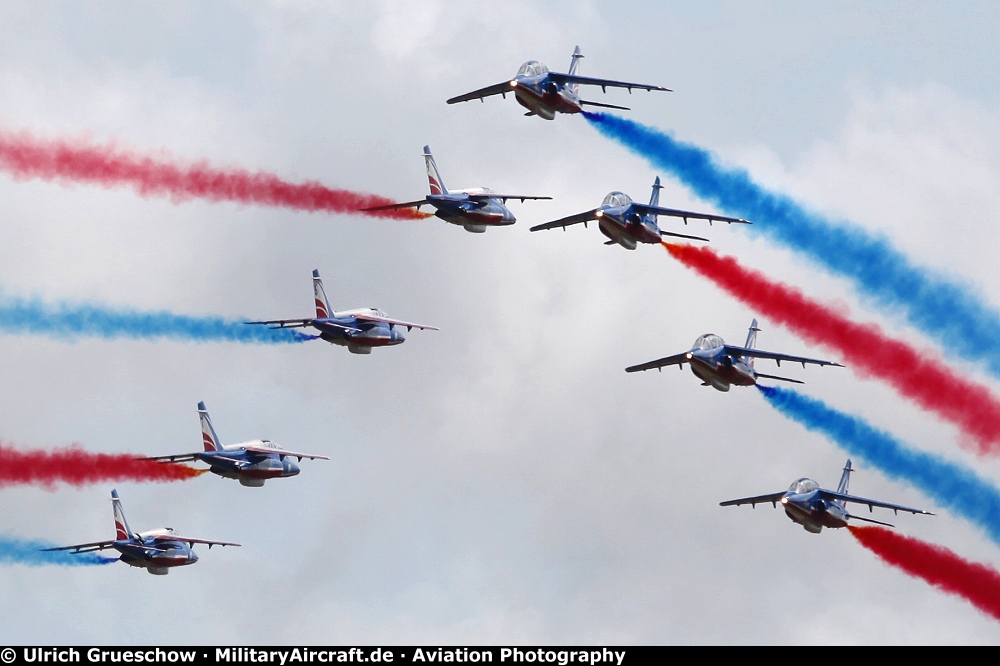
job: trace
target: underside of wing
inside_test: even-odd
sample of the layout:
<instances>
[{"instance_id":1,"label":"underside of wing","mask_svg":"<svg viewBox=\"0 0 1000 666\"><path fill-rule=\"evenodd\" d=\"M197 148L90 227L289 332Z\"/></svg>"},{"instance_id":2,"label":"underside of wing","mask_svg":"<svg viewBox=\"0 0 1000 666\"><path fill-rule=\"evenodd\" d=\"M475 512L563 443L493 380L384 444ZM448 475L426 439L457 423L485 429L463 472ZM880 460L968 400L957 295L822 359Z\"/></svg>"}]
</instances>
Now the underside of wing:
<instances>
[{"instance_id":1,"label":"underside of wing","mask_svg":"<svg viewBox=\"0 0 1000 666\"><path fill-rule=\"evenodd\" d=\"M505 202L509 199L516 199L522 202L526 200L552 200L551 196L516 195L490 193L479 193L475 194L468 194L469 200L478 201L493 199L499 199Z\"/></svg>"},{"instance_id":2,"label":"underside of wing","mask_svg":"<svg viewBox=\"0 0 1000 666\"><path fill-rule=\"evenodd\" d=\"M103 541L101 542L97 542L61 547L57 547L41 549L42 552L59 551L72 551L75 553L80 553L91 552L113 547L113 541Z\"/></svg>"},{"instance_id":3,"label":"underside of wing","mask_svg":"<svg viewBox=\"0 0 1000 666\"><path fill-rule=\"evenodd\" d=\"M200 452L198 453L191 453L171 455L142 457L141 459L144 460L170 462L189 462L198 460L202 457Z\"/></svg>"},{"instance_id":4,"label":"underside of wing","mask_svg":"<svg viewBox=\"0 0 1000 666\"><path fill-rule=\"evenodd\" d=\"M650 91L665 91L670 92L671 90L661 86L628 82L606 79L580 76L561 73L549 73L550 79L558 83L589 85L599 86L603 89L609 87L614 87L632 89L638 89Z\"/></svg>"},{"instance_id":5,"label":"underside of wing","mask_svg":"<svg viewBox=\"0 0 1000 666\"><path fill-rule=\"evenodd\" d=\"M361 211L371 211L392 210L415 207L419 208L421 206L429 203L426 198L421 200L371 207L359 209Z\"/></svg>"},{"instance_id":6,"label":"underside of wing","mask_svg":"<svg viewBox=\"0 0 1000 666\"><path fill-rule=\"evenodd\" d=\"M743 218L738 218L726 216L703 213L667 208L647 204L633 203L634 209L641 214L651 214L684 218L685 219L701 219L711 221L721 221L729 223L735 223L752 224Z\"/></svg>"},{"instance_id":7,"label":"underside of wing","mask_svg":"<svg viewBox=\"0 0 1000 666\"><path fill-rule=\"evenodd\" d=\"M244 447L246 451L256 453L267 454L271 455L274 454L281 456L288 456L298 458L318 459L329 460L330 458L326 456L313 454L307 454L279 449L251 446Z\"/></svg>"},{"instance_id":8,"label":"underside of wing","mask_svg":"<svg viewBox=\"0 0 1000 666\"><path fill-rule=\"evenodd\" d=\"M384 317L380 317L375 315L363 314L353 315L360 321L369 321L386 323L394 325L403 326L410 328L415 328L427 330L439 330L437 327L425 325Z\"/></svg>"},{"instance_id":9,"label":"underside of wing","mask_svg":"<svg viewBox=\"0 0 1000 666\"><path fill-rule=\"evenodd\" d=\"M634 372L660 368L675 365L681 365L688 362L687 351L645 363L631 366L626 368L626 372Z\"/></svg>"},{"instance_id":10,"label":"underside of wing","mask_svg":"<svg viewBox=\"0 0 1000 666\"><path fill-rule=\"evenodd\" d=\"M784 497L785 491L775 493L725 501L720 503L720 506L735 506L749 504L753 506L757 504L771 503L774 507Z\"/></svg>"},{"instance_id":11,"label":"underside of wing","mask_svg":"<svg viewBox=\"0 0 1000 666\"><path fill-rule=\"evenodd\" d=\"M913 508L851 495L821 489L820 493L824 499L837 500L844 502L849 502L867 505L871 511L873 507L877 507L889 509L895 512L902 511L914 514L933 515L933 513L920 509Z\"/></svg>"},{"instance_id":12,"label":"underside of wing","mask_svg":"<svg viewBox=\"0 0 1000 666\"><path fill-rule=\"evenodd\" d=\"M451 104L479 99L500 94L504 94L508 92L513 92L510 80L489 86L461 95L448 99L446 103Z\"/></svg>"},{"instance_id":13,"label":"underside of wing","mask_svg":"<svg viewBox=\"0 0 1000 666\"><path fill-rule=\"evenodd\" d=\"M557 220L541 224L530 228L532 232L540 230L544 230L556 228L564 228L573 224L584 223L596 219L596 214L600 209L594 209L586 212L576 214Z\"/></svg>"},{"instance_id":14,"label":"underside of wing","mask_svg":"<svg viewBox=\"0 0 1000 666\"><path fill-rule=\"evenodd\" d=\"M176 541L185 543L192 545L196 543L209 545L210 547L214 545L227 546L241 546L241 544L229 542L192 538L169 534L158 534L156 535L152 535L152 538L157 541Z\"/></svg>"},{"instance_id":15,"label":"underside of wing","mask_svg":"<svg viewBox=\"0 0 1000 666\"><path fill-rule=\"evenodd\" d=\"M781 361L805 364L814 364L822 366L844 367L841 364L830 361L770 352L756 349L751 349L729 345L725 345L726 352L738 356L761 358L775 360L779 366Z\"/></svg>"},{"instance_id":16,"label":"underside of wing","mask_svg":"<svg viewBox=\"0 0 1000 666\"><path fill-rule=\"evenodd\" d=\"M243 323L250 325L265 325L271 328L307 327L312 325L316 318L306 318L304 319L285 319L258 321L249 321Z\"/></svg>"}]
</instances>

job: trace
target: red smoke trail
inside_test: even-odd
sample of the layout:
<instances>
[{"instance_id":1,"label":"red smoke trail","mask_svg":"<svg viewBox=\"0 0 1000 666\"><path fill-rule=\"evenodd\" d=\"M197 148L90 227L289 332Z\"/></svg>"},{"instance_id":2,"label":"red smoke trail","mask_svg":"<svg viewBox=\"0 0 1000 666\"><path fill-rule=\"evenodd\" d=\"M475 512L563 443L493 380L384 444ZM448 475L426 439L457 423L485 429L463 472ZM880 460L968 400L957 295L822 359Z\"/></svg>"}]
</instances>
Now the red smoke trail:
<instances>
[{"instance_id":1,"label":"red smoke trail","mask_svg":"<svg viewBox=\"0 0 1000 666\"><path fill-rule=\"evenodd\" d=\"M859 542L886 562L902 569L911 575L919 577L938 588L966 599L980 610L1000 621L1000 573L985 565L967 561L947 549L912 538L901 536L888 529L877 527L858 527L848 526L848 530Z\"/></svg>"},{"instance_id":2,"label":"red smoke trail","mask_svg":"<svg viewBox=\"0 0 1000 666\"><path fill-rule=\"evenodd\" d=\"M862 376L874 376L885 381L910 400L956 425L974 440L976 452L982 455L1000 453L1000 401L984 386L961 376L944 366L932 352L917 350L906 343L888 336L877 325L855 323L828 307L810 299L799 289L771 281L763 273L742 267L734 258L720 256L710 249L663 243L671 255L770 319L781 323L808 340L835 348L849 367Z\"/></svg>"},{"instance_id":3,"label":"red smoke trail","mask_svg":"<svg viewBox=\"0 0 1000 666\"><path fill-rule=\"evenodd\" d=\"M107 187L130 185L142 196L170 196L175 202L196 197L211 200L277 206L302 210L365 215L401 219L418 219L430 216L412 209L360 212L361 208L393 204L392 200L380 196L329 188L317 182L289 183L270 173L211 167L206 161L186 166L173 163L167 159L140 155L108 145L89 145L81 141L42 140L23 133L0 132L0 169L18 178L92 183Z\"/></svg>"},{"instance_id":4,"label":"red smoke trail","mask_svg":"<svg viewBox=\"0 0 1000 666\"><path fill-rule=\"evenodd\" d=\"M132 454L110 454L90 453L75 447L51 451L19 451L0 443L0 487L12 485L39 485L50 488L59 481L78 486L95 483L114 481L152 481L161 482L187 480L202 474L206 471L179 464L163 463L142 459Z\"/></svg>"}]
</instances>

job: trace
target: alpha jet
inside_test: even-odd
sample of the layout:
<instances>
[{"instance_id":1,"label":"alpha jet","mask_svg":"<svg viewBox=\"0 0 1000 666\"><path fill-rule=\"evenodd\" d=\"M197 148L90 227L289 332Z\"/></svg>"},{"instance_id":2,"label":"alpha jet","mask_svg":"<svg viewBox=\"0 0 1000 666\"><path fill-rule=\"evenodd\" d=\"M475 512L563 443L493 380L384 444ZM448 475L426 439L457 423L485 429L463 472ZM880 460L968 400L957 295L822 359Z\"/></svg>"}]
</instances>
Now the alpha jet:
<instances>
[{"instance_id":1,"label":"alpha jet","mask_svg":"<svg viewBox=\"0 0 1000 666\"><path fill-rule=\"evenodd\" d=\"M192 538L183 536L172 528L167 527L136 533L130 529L124 515L120 499L116 490L112 490L111 495L112 499L116 533L114 540L43 549L47 551L71 551L75 553L84 553L113 548L121 553L119 560L131 566L144 568L152 575L166 575L172 567L191 565L199 560L193 549L194 543L207 544L210 550L213 545L228 546L241 546L236 543Z\"/></svg>"},{"instance_id":2,"label":"alpha jet","mask_svg":"<svg viewBox=\"0 0 1000 666\"><path fill-rule=\"evenodd\" d=\"M610 192L604 199L600 207L550 222L534 226L529 231L536 231L561 228L580 223L586 226L589 221L596 220L600 231L609 239L604 245L619 245L630 250L636 249L638 243L660 244L662 235L704 241L709 239L661 230L657 222L657 215L681 217L686 225L689 218L723 222L750 224L745 219L659 207L660 178L656 176L648 205L635 202L626 194L616 191Z\"/></svg>"},{"instance_id":3,"label":"alpha jet","mask_svg":"<svg viewBox=\"0 0 1000 666\"><path fill-rule=\"evenodd\" d=\"M719 391L728 392L731 385L751 386L756 384L758 378L778 380L802 384L799 380L756 372L754 365L754 358L773 359L780 366L781 361L815 365L844 367L835 362L764 351L755 348L757 334L760 330L756 318L751 324L745 345L741 347L726 344L720 336L710 333L700 336L689 351L626 368L628 373L675 365L682 367L684 363L689 363L694 374L703 381L703 386L711 386Z\"/></svg>"},{"instance_id":4,"label":"alpha jet","mask_svg":"<svg viewBox=\"0 0 1000 666\"><path fill-rule=\"evenodd\" d=\"M267 479L296 476L301 472L293 457L300 462L303 458L329 460L327 456L286 451L269 440L254 440L236 444L222 445L215 431L204 402L198 402L198 410L202 429L204 452L150 457L146 459L174 463L188 462L198 460L208 464L210 472L224 478L237 479L244 487L262 487Z\"/></svg>"},{"instance_id":5,"label":"alpha jet","mask_svg":"<svg viewBox=\"0 0 1000 666\"><path fill-rule=\"evenodd\" d=\"M245 322L250 325L266 325L272 328L312 327L320 332L319 338L331 343L347 347L349 352L356 354L370 354L372 347L393 346L405 342L405 337L398 327L406 327L408 332L413 328L433 330L439 330L435 327L389 318L384 311L373 308L364 308L340 311L334 311L330 308L318 270L312 270L316 316L312 318L272 320Z\"/></svg>"},{"instance_id":6,"label":"alpha jet","mask_svg":"<svg viewBox=\"0 0 1000 666\"><path fill-rule=\"evenodd\" d=\"M507 199L519 199L522 203L526 200L550 200L550 196L541 196L498 194L486 187L449 191L445 186L439 172L429 146L424 146L423 151L429 184L430 193L426 198L421 200L361 209L367 211L389 210L414 207L419 210L422 205L431 205L436 209L435 216L447 222L462 226L468 231L474 233L484 233L489 226L507 226L516 223L515 215L505 206Z\"/></svg>"},{"instance_id":7,"label":"alpha jet","mask_svg":"<svg viewBox=\"0 0 1000 666\"><path fill-rule=\"evenodd\" d=\"M513 93L518 103L528 110L525 116L536 116L548 120L554 119L556 113L572 114L582 112L584 106L629 110L628 107L583 100L579 97L579 85L600 86L605 93L608 87L627 88L631 94L632 89L667 91L671 90L659 86L580 76L575 73L583 56L578 45L574 50L568 74L551 72L546 66L534 60L529 60L522 65L513 79L473 91L447 100L448 105L498 95L505 97L507 93Z\"/></svg>"},{"instance_id":8,"label":"alpha jet","mask_svg":"<svg viewBox=\"0 0 1000 666\"><path fill-rule=\"evenodd\" d=\"M837 491L832 491L821 488L817 482L809 478L801 478L792 483L787 491L721 502L719 506L731 506L749 504L753 507L757 504L771 503L774 508L780 502L787 516L794 522L802 525L805 530L811 533L820 533L823 527L834 528L842 528L848 526L848 520L853 519L893 527L891 524L850 514L844 504L850 502L867 505L871 513L874 507L891 509L898 515L899 510L914 514L935 515L927 511L855 496L848 494L849 475L853 471L851 460L847 459Z\"/></svg>"}]
</instances>

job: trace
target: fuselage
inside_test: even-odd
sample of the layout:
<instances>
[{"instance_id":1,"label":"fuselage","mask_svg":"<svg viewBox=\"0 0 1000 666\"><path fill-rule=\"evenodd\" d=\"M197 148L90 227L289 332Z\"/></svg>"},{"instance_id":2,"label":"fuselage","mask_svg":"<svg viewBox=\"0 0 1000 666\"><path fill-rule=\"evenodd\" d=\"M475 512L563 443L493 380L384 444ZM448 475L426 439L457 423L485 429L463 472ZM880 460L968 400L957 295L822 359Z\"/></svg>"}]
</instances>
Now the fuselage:
<instances>
[{"instance_id":1,"label":"fuselage","mask_svg":"<svg viewBox=\"0 0 1000 666\"><path fill-rule=\"evenodd\" d=\"M128 565L148 569L150 574L161 575L168 573L168 568L190 565L198 562L198 556L186 542L167 539L154 539L153 535L173 534L174 530L170 528L162 528L138 534L134 538L117 540L112 544L115 549L121 553L120 561Z\"/></svg>"},{"instance_id":2,"label":"fuselage","mask_svg":"<svg viewBox=\"0 0 1000 666\"><path fill-rule=\"evenodd\" d=\"M644 216L635 211L631 198L620 192L611 192L605 198L600 209L595 213L600 231L611 240L627 249L634 250L638 243L651 244L659 244L661 240L660 228L652 216Z\"/></svg>"},{"instance_id":3,"label":"fuselage","mask_svg":"<svg viewBox=\"0 0 1000 666\"><path fill-rule=\"evenodd\" d=\"M731 385L744 386L755 385L757 376L754 370L742 357L730 355L726 352L723 339L713 334L705 334L697 339L694 346L686 355L692 371L701 380L719 391L728 392Z\"/></svg>"},{"instance_id":4,"label":"fuselage","mask_svg":"<svg viewBox=\"0 0 1000 666\"><path fill-rule=\"evenodd\" d=\"M847 526L849 514L843 505L839 501L823 499L820 494L820 489L818 483L811 479L802 478L793 483L790 488L780 500L782 506L786 514L792 521L802 525L806 531L813 533L819 533L823 527L834 528L842 528Z\"/></svg>"},{"instance_id":5,"label":"fuselage","mask_svg":"<svg viewBox=\"0 0 1000 666\"><path fill-rule=\"evenodd\" d=\"M384 322L360 319L352 315L352 311L338 312L332 317L314 319L311 325L320 332L320 338L330 343L348 347L352 353L367 354L375 347L391 346L403 343L406 339L402 332L392 324ZM364 313L373 313L384 316L381 311L369 308L364 309Z\"/></svg>"},{"instance_id":6,"label":"fuselage","mask_svg":"<svg viewBox=\"0 0 1000 666\"><path fill-rule=\"evenodd\" d=\"M268 479L296 476L301 471L298 465L287 456L281 456L282 449L267 440L257 440L228 446L220 450L207 451L198 455L200 459L209 465L211 472L222 477L236 479L246 486L259 487ZM247 445L259 448L273 448L275 453L266 453L246 450Z\"/></svg>"},{"instance_id":7,"label":"fuselage","mask_svg":"<svg viewBox=\"0 0 1000 666\"><path fill-rule=\"evenodd\" d=\"M435 216L447 222L461 226L474 233L481 233L491 226L508 226L515 223L516 219L512 212L498 200L493 199L479 200L473 200L467 195L475 193L490 193L486 187L475 190L455 192L451 191L446 194L431 194L427 196L427 201L436 208Z\"/></svg>"},{"instance_id":8,"label":"fuselage","mask_svg":"<svg viewBox=\"0 0 1000 666\"><path fill-rule=\"evenodd\" d=\"M510 84L518 103L538 117L552 121L557 113L571 114L580 113L583 109L579 96L571 87L553 81L546 66L536 61L528 61L521 66L517 74Z\"/></svg>"}]
</instances>

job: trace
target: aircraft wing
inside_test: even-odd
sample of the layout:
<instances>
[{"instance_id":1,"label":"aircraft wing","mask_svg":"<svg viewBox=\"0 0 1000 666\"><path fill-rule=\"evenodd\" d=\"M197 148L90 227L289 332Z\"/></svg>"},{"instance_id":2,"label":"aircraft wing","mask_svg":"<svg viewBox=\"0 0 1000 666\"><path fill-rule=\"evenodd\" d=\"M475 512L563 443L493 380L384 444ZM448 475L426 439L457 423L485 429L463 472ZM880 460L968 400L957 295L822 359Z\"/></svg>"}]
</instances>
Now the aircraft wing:
<instances>
[{"instance_id":1,"label":"aircraft wing","mask_svg":"<svg viewBox=\"0 0 1000 666\"><path fill-rule=\"evenodd\" d=\"M358 210L365 211L371 211L390 210L414 207L419 208L420 206L429 204L426 198L421 200L387 205L364 208Z\"/></svg>"},{"instance_id":2,"label":"aircraft wing","mask_svg":"<svg viewBox=\"0 0 1000 666\"><path fill-rule=\"evenodd\" d=\"M558 83L565 84L573 84L592 85L599 86L603 89L609 87L628 88L630 92L632 88L650 91L665 91L672 92L671 90L661 86L635 83L613 80L550 72L549 75L550 79Z\"/></svg>"},{"instance_id":3,"label":"aircraft wing","mask_svg":"<svg viewBox=\"0 0 1000 666\"><path fill-rule=\"evenodd\" d=\"M279 449L251 446L244 446L245 451L266 454L276 454L280 456L287 456L299 458L318 459L329 460L330 458L322 455L308 454L301 453Z\"/></svg>"},{"instance_id":4,"label":"aircraft wing","mask_svg":"<svg viewBox=\"0 0 1000 666\"><path fill-rule=\"evenodd\" d=\"M597 219L596 213L603 209L599 208L588 211L531 227L530 231L544 230L568 226Z\"/></svg>"},{"instance_id":5,"label":"aircraft wing","mask_svg":"<svg viewBox=\"0 0 1000 666\"><path fill-rule=\"evenodd\" d=\"M687 356L688 352L684 352L656 360L632 366L626 368L626 372L635 372L675 365L681 365L689 361Z\"/></svg>"},{"instance_id":6,"label":"aircraft wing","mask_svg":"<svg viewBox=\"0 0 1000 666\"><path fill-rule=\"evenodd\" d=\"M780 367L780 361L787 361L796 363L809 364L814 364L824 366L844 367L843 365L831 361L801 357L771 352L755 349L750 349L729 345L725 345L726 352L735 355L769 359L775 360Z\"/></svg>"},{"instance_id":7,"label":"aircraft wing","mask_svg":"<svg viewBox=\"0 0 1000 666\"><path fill-rule=\"evenodd\" d=\"M514 195L507 194L485 193L478 194L468 194L469 199L475 201L494 199L501 199L504 203L509 199L517 199L523 202L526 200L552 200L551 196Z\"/></svg>"},{"instance_id":8,"label":"aircraft wing","mask_svg":"<svg viewBox=\"0 0 1000 666\"><path fill-rule=\"evenodd\" d=\"M271 328L305 327L311 326L315 319L316 318L306 318L302 319L285 319L258 321L249 321L243 323L250 325L266 325Z\"/></svg>"},{"instance_id":9,"label":"aircraft wing","mask_svg":"<svg viewBox=\"0 0 1000 666\"><path fill-rule=\"evenodd\" d=\"M639 214L651 214L678 217L686 219L702 219L710 221L723 221L729 223L741 223L750 224L752 223L742 218L738 218L667 208L634 202L633 207Z\"/></svg>"},{"instance_id":10,"label":"aircraft wing","mask_svg":"<svg viewBox=\"0 0 1000 666\"><path fill-rule=\"evenodd\" d=\"M139 458L142 460L174 462L187 462L199 460L201 459L201 452L193 453L158 456L148 456Z\"/></svg>"},{"instance_id":11,"label":"aircraft wing","mask_svg":"<svg viewBox=\"0 0 1000 666\"><path fill-rule=\"evenodd\" d=\"M168 534L157 534L150 537L157 541L178 541L187 543L192 546L195 543L206 544L210 546L216 545L225 546L241 546L241 544L230 542L200 539Z\"/></svg>"},{"instance_id":12,"label":"aircraft wing","mask_svg":"<svg viewBox=\"0 0 1000 666\"><path fill-rule=\"evenodd\" d=\"M509 92L513 92L512 81L507 79L507 81L489 86L461 95L448 99L446 104L453 104L487 97L499 94L504 94Z\"/></svg>"},{"instance_id":13,"label":"aircraft wing","mask_svg":"<svg viewBox=\"0 0 1000 666\"><path fill-rule=\"evenodd\" d=\"M367 314L354 314L353 316L357 319L363 321L368 321L381 322L395 325L404 326L408 328L415 328L429 330L439 330L439 328L432 326L418 324L390 318Z\"/></svg>"},{"instance_id":14,"label":"aircraft wing","mask_svg":"<svg viewBox=\"0 0 1000 666\"><path fill-rule=\"evenodd\" d=\"M821 489L820 493L824 499L828 499L863 504L867 505L871 511L872 507L879 507L893 510L894 512L903 511L914 514L935 515L933 513L923 510L869 499L860 497Z\"/></svg>"},{"instance_id":15,"label":"aircraft wing","mask_svg":"<svg viewBox=\"0 0 1000 666\"><path fill-rule=\"evenodd\" d=\"M787 491L784 491L775 493L726 501L720 503L720 506L735 506L747 504L754 506L758 503L771 503L774 507L783 498Z\"/></svg>"},{"instance_id":16,"label":"aircraft wing","mask_svg":"<svg viewBox=\"0 0 1000 666\"><path fill-rule=\"evenodd\" d=\"M42 552L57 551L64 551L69 550L75 553L82 553L91 552L113 547L114 541L107 541L97 542L61 547L57 547L41 549Z\"/></svg>"}]
</instances>

